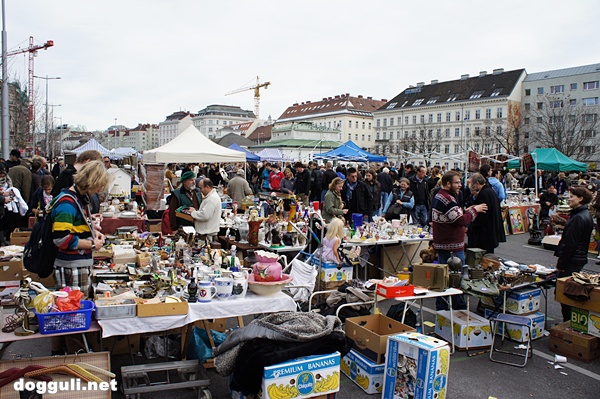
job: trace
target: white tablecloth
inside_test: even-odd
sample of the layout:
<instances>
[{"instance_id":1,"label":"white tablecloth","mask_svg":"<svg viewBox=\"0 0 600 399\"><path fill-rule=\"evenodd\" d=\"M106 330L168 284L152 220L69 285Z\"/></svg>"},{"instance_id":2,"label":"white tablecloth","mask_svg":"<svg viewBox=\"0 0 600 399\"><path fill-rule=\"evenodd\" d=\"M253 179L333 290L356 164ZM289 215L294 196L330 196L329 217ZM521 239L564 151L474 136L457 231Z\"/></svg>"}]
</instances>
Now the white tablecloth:
<instances>
[{"instance_id":1,"label":"white tablecloth","mask_svg":"<svg viewBox=\"0 0 600 399\"><path fill-rule=\"evenodd\" d=\"M102 327L102 337L105 338L116 335L127 335L140 333L157 332L178 328L202 319L226 318L256 314L296 310L296 304L291 297L281 292L273 296L260 296L249 292L244 299L226 300L222 301L214 300L209 303L190 303L188 313L184 315L125 318L99 320L98 324Z\"/></svg>"}]
</instances>

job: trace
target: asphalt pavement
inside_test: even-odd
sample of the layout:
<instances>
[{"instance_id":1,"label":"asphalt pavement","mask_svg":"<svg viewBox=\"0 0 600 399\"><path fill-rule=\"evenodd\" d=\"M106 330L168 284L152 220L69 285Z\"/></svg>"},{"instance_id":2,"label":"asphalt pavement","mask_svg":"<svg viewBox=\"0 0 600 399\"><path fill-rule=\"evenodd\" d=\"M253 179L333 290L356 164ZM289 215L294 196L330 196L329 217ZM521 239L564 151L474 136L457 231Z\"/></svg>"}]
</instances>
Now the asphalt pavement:
<instances>
[{"instance_id":1,"label":"asphalt pavement","mask_svg":"<svg viewBox=\"0 0 600 399\"><path fill-rule=\"evenodd\" d=\"M524 368L516 367L490 362L487 351L457 351L450 358L447 398L464 399L523 399L538 398L542 399L565 398L591 399L600 397L600 360L589 363L568 359L568 363L561 363L562 369L555 369L552 363L554 355L549 349L549 337L545 336L533 341L533 356ZM507 236L507 242L500 245L495 254L504 259L508 259L527 264L555 265L556 260L551 251L538 246L527 245L528 234ZM12 355L34 356L48 356L50 352L50 338L11 344L2 351L2 359L10 359ZM343 374L337 399L379 398L379 394L369 395ZM230 398L227 377L219 376L212 368L207 371L211 379L210 390L214 399L223 399ZM197 398L197 393L190 390L177 390L166 393L158 392L141 395L145 398L152 399L167 398L172 399ZM560 322L560 305L553 300L554 293L552 288L548 294L548 312L547 329ZM129 355L112 356L112 367L114 372L118 374L121 366L131 364L131 359ZM591 255L586 270L600 272L600 266L596 265L596 258ZM381 302L381 310L384 315L392 301ZM435 322L433 314L425 313L426 320ZM434 308L433 300L424 302L426 307ZM133 360L138 364L143 362L142 358L137 357ZM112 396L117 399L124 397L120 392ZM475 301L471 301L471 310L475 309ZM425 333L430 333L433 329L427 327ZM542 310L545 303L542 298Z\"/></svg>"}]
</instances>

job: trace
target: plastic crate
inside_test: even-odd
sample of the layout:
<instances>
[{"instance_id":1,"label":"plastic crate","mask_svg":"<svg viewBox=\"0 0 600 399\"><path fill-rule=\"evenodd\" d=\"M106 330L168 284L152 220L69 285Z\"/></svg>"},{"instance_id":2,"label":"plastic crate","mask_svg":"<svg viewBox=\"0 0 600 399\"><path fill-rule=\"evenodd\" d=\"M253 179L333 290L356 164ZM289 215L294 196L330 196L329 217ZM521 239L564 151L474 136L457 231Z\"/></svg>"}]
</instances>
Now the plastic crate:
<instances>
[{"instance_id":1,"label":"plastic crate","mask_svg":"<svg viewBox=\"0 0 600 399\"><path fill-rule=\"evenodd\" d=\"M88 300L80 300L80 309L75 311L40 313L36 313L41 334L66 333L76 331L81 331L89 329L93 310L95 306L93 302Z\"/></svg>"}]
</instances>

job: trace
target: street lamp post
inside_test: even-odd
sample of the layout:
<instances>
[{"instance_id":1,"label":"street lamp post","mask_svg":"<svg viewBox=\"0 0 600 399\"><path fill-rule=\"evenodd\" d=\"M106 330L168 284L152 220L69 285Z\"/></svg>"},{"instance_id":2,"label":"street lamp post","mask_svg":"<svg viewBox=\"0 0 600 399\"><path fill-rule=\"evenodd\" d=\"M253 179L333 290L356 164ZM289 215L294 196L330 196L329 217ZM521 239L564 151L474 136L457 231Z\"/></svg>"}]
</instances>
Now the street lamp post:
<instances>
[{"instance_id":1,"label":"street lamp post","mask_svg":"<svg viewBox=\"0 0 600 399\"><path fill-rule=\"evenodd\" d=\"M34 75L34 78L43 79L45 80L46 91L45 96L46 94L45 113L45 138L46 142L45 149L45 155L48 156L49 154L49 132L48 109L49 105L48 100L48 80L58 80L62 77L48 77L48 74L44 77ZM35 146L35 139L33 145Z\"/></svg>"},{"instance_id":2,"label":"street lamp post","mask_svg":"<svg viewBox=\"0 0 600 399\"><path fill-rule=\"evenodd\" d=\"M55 151L55 138L56 140L55 134L56 132L54 126L54 107L58 107L63 106L60 104L47 104L47 107L51 107L52 108L51 115L51 119L50 140L51 142L50 151L45 155L51 158L49 159L54 159Z\"/></svg>"}]
</instances>

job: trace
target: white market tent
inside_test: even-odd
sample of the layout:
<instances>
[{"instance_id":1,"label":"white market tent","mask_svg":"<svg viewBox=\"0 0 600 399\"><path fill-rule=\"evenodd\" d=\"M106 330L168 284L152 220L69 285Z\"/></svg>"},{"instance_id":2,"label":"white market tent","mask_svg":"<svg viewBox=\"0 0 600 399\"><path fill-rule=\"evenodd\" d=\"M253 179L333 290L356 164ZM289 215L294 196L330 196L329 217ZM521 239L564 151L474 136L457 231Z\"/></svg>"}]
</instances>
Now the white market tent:
<instances>
[{"instance_id":1,"label":"white market tent","mask_svg":"<svg viewBox=\"0 0 600 399\"><path fill-rule=\"evenodd\" d=\"M95 150L100 152L104 156L111 156L111 151L101 145L98 141L92 138L86 142L86 143L79 147L65 152L79 154L85 151L90 150Z\"/></svg>"},{"instance_id":2,"label":"white market tent","mask_svg":"<svg viewBox=\"0 0 600 399\"><path fill-rule=\"evenodd\" d=\"M130 147L121 147L113 149L109 152L111 153L110 158L113 159L122 159L131 155L136 155L137 153L139 157L139 155L136 150Z\"/></svg>"},{"instance_id":3,"label":"white market tent","mask_svg":"<svg viewBox=\"0 0 600 399\"><path fill-rule=\"evenodd\" d=\"M144 163L181 163L214 162L224 163L233 162L246 162L246 157L245 153L227 148L219 145L210 140L201 133L192 125L191 125L171 141L164 145L155 149L144 151L143 157Z\"/></svg>"},{"instance_id":4,"label":"white market tent","mask_svg":"<svg viewBox=\"0 0 600 399\"><path fill-rule=\"evenodd\" d=\"M256 155L260 157L261 161L278 162L282 162L290 160L291 159L286 158L282 152L279 149L275 148L266 148L256 153Z\"/></svg>"}]
</instances>

